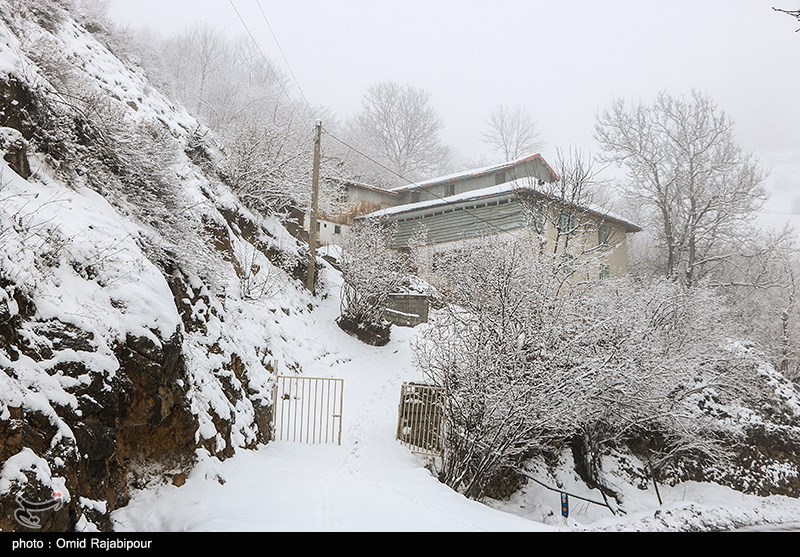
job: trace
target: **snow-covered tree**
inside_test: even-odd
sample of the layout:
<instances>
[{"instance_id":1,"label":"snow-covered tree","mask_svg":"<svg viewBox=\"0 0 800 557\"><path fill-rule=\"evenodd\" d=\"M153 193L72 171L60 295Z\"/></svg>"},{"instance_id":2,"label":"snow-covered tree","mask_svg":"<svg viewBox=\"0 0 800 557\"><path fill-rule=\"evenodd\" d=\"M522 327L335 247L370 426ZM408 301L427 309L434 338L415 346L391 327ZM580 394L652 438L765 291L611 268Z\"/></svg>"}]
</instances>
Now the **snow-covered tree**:
<instances>
[{"instance_id":1,"label":"snow-covered tree","mask_svg":"<svg viewBox=\"0 0 800 557\"><path fill-rule=\"evenodd\" d=\"M552 451L574 436L582 450L586 477L613 496L617 494L602 483L601 458L612 446L632 446L650 460L655 471L680 458L719 459L726 454L714 423L699 410L698 399L723 392L732 397L743 395L751 382L752 370L729 349L731 332L724 304L712 289L698 285L691 289L664 278L655 281L599 280L563 287L568 278L563 257L540 250L535 236L478 239L461 249L445 250L415 258L422 274L436 290L444 305L415 346L416 363L431 381L447 390L445 451L439 472L440 480L471 497L479 497L492 482L533 454Z\"/></svg>"},{"instance_id":2,"label":"snow-covered tree","mask_svg":"<svg viewBox=\"0 0 800 557\"><path fill-rule=\"evenodd\" d=\"M380 82L369 87L363 97L361 110L355 115L352 127L355 138L371 156L395 173L412 180L428 178L440 172L450 158L449 149L440 141L439 132L443 127L442 121L430 103L430 93L421 88L390 82Z\"/></svg>"},{"instance_id":3,"label":"snow-covered tree","mask_svg":"<svg viewBox=\"0 0 800 557\"><path fill-rule=\"evenodd\" d=\"M532 116L521 105L512 108L505 105L500 105L490 110L485 123L485 128L481 135L481 140L489 145L494 151L503 156L505 161L515 160L523 156L531 154L541 149L544 145L536 128L536 123Z\"/></svg>"},{"instance_id":4,"label":"snow-covered tree","mask_svg":"<svg viewBox=\"0 0 800 557\"><path fill-rule=\"evenodd\" d=\"M564 280L558 271L559 258L541 251L535 237L513 238L475 240L462 249L440 251L427 258L415 258L422 273L447 304L436 316L415 347L415 362L433 383L444 386L447 391L445 452L439 476L443 482L471 497L479 497L492 480L533 451L545 451L559 440L569 436L578 418L577 412L587 403L587 384L593 371L582 366L570 340L568 298L557 294Z\"/></svg>"},{"instance_id":5,"label":"snow-covered tree","mask_svg":"<svg viewBox=\"0 0 800 557\"><path fill-rule=\"evenodd\" d=\"M800 253L795 232L790 227L780 231L756 234L746 242L746 255L738 255L725 262L717 272L717 277L713 283L724 295L745 336L755 342L776 369L793 381L800 379L800 302L798 298L800 283Z\"/></svg>"},{"instance_id":6,"label":"snow-covered tree","mask_svg":"<svg viewBox=\"0 0 800 557\"><path fill-rule=\"evenodd\" d=\"M340 328L371 344L382 345L388 343L390 324L383 318L389 294L396 292L408 275L408 262L405 256L389 247L389 232L382 223L375 220L366 220L352 227L344 237L340 263L344 282L342 286L341 303L341 314L337 321Z\"/></svg>"},{"instance_id":7,"label":"snow-covered tree","mask_svg":"<svg viewBox=\"0 0 800 557\"><path fill-rule=\"evenodd\" d=\"M687 97L677 97L661 92L652 104L642 103L628 107L623 100L616 100L596 119L595 136L604 152L604 160L618 163L628 170L628 179L622 191L625 195L646 210L646 224L653 234L659 249L656 264L663 274L691 286L710 273L714 264L736 253L740 239L751 233L750 219L761 208L766 198L764 186L765 173L756 160L735 142L732 120L709 97L695 90Z\"/></svg>"}]
</instances>

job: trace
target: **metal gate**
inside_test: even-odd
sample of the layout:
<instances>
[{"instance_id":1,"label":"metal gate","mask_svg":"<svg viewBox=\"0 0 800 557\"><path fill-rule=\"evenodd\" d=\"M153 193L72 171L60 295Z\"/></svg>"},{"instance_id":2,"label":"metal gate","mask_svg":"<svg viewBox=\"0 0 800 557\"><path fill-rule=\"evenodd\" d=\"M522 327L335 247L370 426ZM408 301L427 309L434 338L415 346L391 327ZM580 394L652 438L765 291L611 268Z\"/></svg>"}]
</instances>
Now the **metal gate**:
<instances>
[{"instance_id":1,"label":"metal gate","mask_svg":"<svg viewBox=\"0 0 800 557\"><path fill-rule=\"evenodd\" d=\"M278 375L273 388L273 439L312 444L337 442L341 446L343 398L343 379Z\"/></svg>"},{"instance_id":2,"label":"metal gate","mask_svg":"<svg viewBox=\"0 0 800 557\"><path fill-rule=\"evenodd\" d=\"M414 383L402 383L398 412L397 439L413 452L426 455L442 455L444 447L444 415L445 391L443 387Z\"/></svg>"}]
</instances>

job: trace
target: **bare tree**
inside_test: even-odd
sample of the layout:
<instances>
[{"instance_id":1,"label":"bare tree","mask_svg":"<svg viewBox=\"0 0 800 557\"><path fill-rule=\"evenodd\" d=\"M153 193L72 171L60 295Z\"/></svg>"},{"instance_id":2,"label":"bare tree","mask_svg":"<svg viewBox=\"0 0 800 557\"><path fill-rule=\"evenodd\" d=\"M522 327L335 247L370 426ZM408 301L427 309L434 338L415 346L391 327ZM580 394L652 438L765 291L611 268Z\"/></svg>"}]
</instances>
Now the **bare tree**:
<instances>
[{"instance_id":1,"label":"bare tree","mask_svg":"<svg viewBox=\"0 0 800 557\"><path fill-rule=\"evenodd\" d=\"M616 162L628 170L628 180L623 189L624 194L647 210L647 220L655 233L662 259L660 265L663 274L691 286L711 271L715 263L732 255L742 237L748 234L750 217L763 206L767 196L763 184L766 175L756 160L735 143L733 132L733 121L708 97L693 89L689 97L675 97L662 92L651 105L641 104L628 108L623 100L617 100L596 119L595 136L604 151L604 160Z\"/></svg>"},{"instance_id":2,"label":"bare tree","mask_svg":"<svg viewBox=\"0 0 800 557\"><path fill-rule=\"evenodd\" d=\"M800 10L789 10L772 7L773 10L779 12L784 13L800 21ZM800 31L800 29L797 29L795 32Z\"/></svg>"},{"instance_id":3,"label":"bare tree","mask_svg":"<svg viewBox=\"0 0 800 557\"><path fill-rule=\"evenodd\" d=\"M369 87L362 100L362 108L354 117L355 129L366 149L394 172L409 179L423 179L440 170L450 157L449 150L440 140L438 134L443 127L442 121L430 104L430 93L423 89L391 82L381 82Z\"/></svg>"},{"instance_id":4,"label":"bare tree","mask_svg":"<svg viewBox=\"0 0 800 557\"><path fill-rule=\"evenodd\" d=\"M515 160L523 156L539 150L545 145L540 139L535 120L523 107L517 106L513 108L500 104L489 112L485 125L485 129L481 136L482 141L488 144L508 161Z\"/></svg>"}]
</instances>

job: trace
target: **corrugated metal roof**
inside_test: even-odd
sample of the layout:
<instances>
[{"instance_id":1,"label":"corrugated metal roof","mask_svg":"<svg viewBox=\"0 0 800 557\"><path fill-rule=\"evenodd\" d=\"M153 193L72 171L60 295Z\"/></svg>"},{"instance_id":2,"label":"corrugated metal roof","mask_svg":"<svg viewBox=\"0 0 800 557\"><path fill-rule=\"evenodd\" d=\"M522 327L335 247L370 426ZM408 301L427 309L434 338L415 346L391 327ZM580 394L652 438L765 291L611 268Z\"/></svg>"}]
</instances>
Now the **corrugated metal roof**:
<instances>
[{"instance_id":1,"label":"corrugated metal roof","mask_svg":"<svg viewBox=\"0 0 800 557\"><path fill-rule=\"evenodd\" d=\"M455 208L463 208L476 202L486 199L515 196L526 193L546 198L561 203L561 201L536 188L529 179L520 179L511 182L432 200L400 205L356 217L356 220L368 218L389 218L397 221L400 217L417 216L427 218L441 207L449 205ZM641 227L623 217L596 205L580 206L574 205L576 209L587 212L608 221L617 223L625 227L628 232L641 232ZM483 218L492 222L494 217L491 211ZM472 220L478 220L474 215Z\"/></svg>"},{"instance_id":2,"label":"corrugated metal roof","mask_svg":"<svg viewBox=\"0 0 800 557\"><path fill-rule=\"evenodd\" d=\"M396 187L388 190L394 192L402 192L417 189L426 189L438 185L479 177L506 170L526 163L537 162L541 164L550 175L552 181L557 181L559 177L546 161L542 158L540 154L533 154L515 160L475 169L472 169L430 179L411 184Z\"/></svg>"}]
</instances>

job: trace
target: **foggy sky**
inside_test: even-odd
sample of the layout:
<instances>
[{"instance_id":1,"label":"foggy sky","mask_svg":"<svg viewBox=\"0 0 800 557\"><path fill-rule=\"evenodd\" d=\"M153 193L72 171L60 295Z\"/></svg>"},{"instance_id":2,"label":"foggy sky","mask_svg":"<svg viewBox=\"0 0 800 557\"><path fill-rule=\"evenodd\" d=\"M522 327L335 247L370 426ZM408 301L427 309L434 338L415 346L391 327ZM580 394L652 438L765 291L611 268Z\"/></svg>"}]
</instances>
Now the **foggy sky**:
<instances>
[{"instance_id":1,"label":"foggy sky","mask_svg":"<svg viewBox=\"0 0 800 557\"><path fill-rule=\"evenodd\" d=\"M800 71L800 22L770 8L800 9L799 0L668 0L515 0L479 1L407 0L391 3L372 0L261 0L261 4L306 97L314 105L327 106L343 119L359 108L361 97L370 84L388 79L430 90L433 104L445 123L441 138L463 157L474 159L490 151L479 139L487 112L497 104L523 105L537 120L546 159L555 159L555 147L577 146L594 154L598 152L592 133L596 114L615 98L649 101L661 90L678 96L696 88L711 96L736 123L735 135L740 144L755 155L771 173L767 185L773 194L766 208L781 222L780 212L800 214ZM150 28L170 35L198 21L204 21L234 36L246 33L228 0L110 0L110 15L121 24ZM265 54L288 74L287 68L254 0L233 0Z\"/></svg>"}]
</instances>

